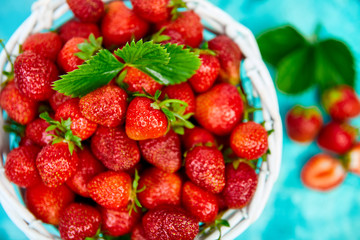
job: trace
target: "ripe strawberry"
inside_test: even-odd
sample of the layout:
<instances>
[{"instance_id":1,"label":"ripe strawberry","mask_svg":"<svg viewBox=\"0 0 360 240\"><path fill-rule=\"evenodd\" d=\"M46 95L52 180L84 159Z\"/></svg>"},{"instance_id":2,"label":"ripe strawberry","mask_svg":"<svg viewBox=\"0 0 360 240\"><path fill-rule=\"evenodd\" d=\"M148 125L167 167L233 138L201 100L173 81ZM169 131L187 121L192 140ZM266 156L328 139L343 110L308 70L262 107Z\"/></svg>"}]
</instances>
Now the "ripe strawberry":
<instances>
[{"instance_id":1,"label":"ripe strawberry","mask_svg":"<svg viewBox=\"0 0 360 240\"><path fill-rule=\"evenodd\" d=\"M157 167L166 172L172 173L177 171L180 169L182 161L180 141L179 136L174 132L171 129L166 135L158 138L139 141L139 145L141 153L145 160Z\"/></svg>"},{"instance_id":2,"label":"ripe strawberry","mask_svg":"<svg viewBox=\"0 0 360 240\"><path fill-rule=\"evenodd\" d=\"M241 123L234 128L230 137L230 144L231 148L235 153L238 157L247 159L248 160L258 159L267 152L268 148L268 135L266 129L261 125L252 121L248 121L250 122Z\"/></svg>"},{"instance_id":3,"label":"ripe strawberry","mask_svg":"<svg viewBox=\"0 0 360 240\"><path fill-rule=\"evenodd\" d=\"M144 171L140 177L138 189L141 189L145 187L145 189L137 194L137 196L140 202L145 208L152 209L156 207L164 204L175 205L180 205L181 195L182 180L177 174L173 173L168 173L161 170L157 168L153 167Z\"/></svg>"},{"instance_id":4,"label":"ripe strawberry","mask_svg":"<svg viewBox=\"0 0 360 240\"><path fill-rule=\"evenodd\" d=\"M234 85L238 84L240 81L240 63L242 56L239 46L230 38L224 35L219 35L214 38L208 42L209 48L215 51L220 62L220 70L219 75L223 82L227 82Z\"/></svg>"},{"instance_id":5,"label":"ripe strawberry","mask_svg":"<svg viewBox=\"0 0 360 240\"><path fill-rule=\"evenodd\" d=\"M81 98L79 104L81 112L86 118L94 122L104 126L111 127L115 127L123 123L125 119L125 115L127 106L127 96L126 92L122 89L116 86L112 85L106 85L88 94Z\"/></svg>"},{"instance_id":6,"label":"ripe strawberry","mask_svg":"<svg viewBox=\"0 0 360 240\"><path fill-rule=\"evenodd\" d=\"M218 205L219 211L222 211L228 209L228 207L224 198L221 193L216 195L214 196L216 196Z\"/></svg>"},{"instance_id":7,"label":"ripe strawberry","mask_svg":"<svg viewBox=\"0 0 360 240\"><path fill-rule=\"evenodd\" d=\"M50 105L55 112L59 106L63 103L72 98L69 96L67 96L57 91L55 91L55 93L50 97L49 101Z\"/></svg>"},{"instance_id":8,"label":"ripe strawberry","mask_svg":"<svg viewBox=\"0 0 360 240\"><path fill-rule=\"evenodd\" d=\"M135 226L132 231L131 236L131 240L148 240L147 236L146 235L143 227L142 224L139 224Z\"/></svg>"},{"instance_id":9,"label":"ripe strawberry","mask_svg":"<svg viewBox=\"0 0 360 240\"><path fill-rule=\"evenodd\" d=\"M66 72L70 72L77 69L79 65L83 64L85 60L81 59L75 55L73 54L80 52L79 47L78 49L78 44L84 43L85 39L86 38L75 37L66 42L65 44L59 53L57 60L58 66Z\"/></svg>"},{"instance_id":10,"label":"ripe strawberry","mask_svg":"<svg viewBox=\"0 0 360 240\"><path fill-rule=\"evenodd\" d=\"M360 175L360 143L358 143L353 147L346 153L345 158L347 165L347 167L349 171L358 175Z\"/></svg>"},{"instance_id":11,"label":"ripe strawberry","mask_svg":"<svg viewBox=\"0 0 360 240\"><path fill-rule=\"evenodd\" d=\"M101 223L101 215L97 209L88 205L76 203L72 203L65 208L60 217L59 228L60 235L63 240L84 239L88 237L92 237L96 235Z\"/></svg>"},{"instance_id":12,"label":"ripe strawberry","mask_svg":"<svg viewBox=\"0 0 360 240\"><path fill-rule=\"evenodd\" d=\"M213 85L215 81L218 76L220 69L220 63L218 59L214 56L207 54L200 54L199 57L201 60L201 65L199 69L197 71L189 80L190 83L195 92L200 93L204 92L210 89Z\"/></svg>"},{"instance_id":13,"label":"ripe strawberry","mask_svg":"<svg viewBox=\"0 0 360 240\"><path fill-rule=\"evenodd\" d=\"M110 47L113 45L122 45L134 38L138 40L145 36L147 32L149 27L148 23L140 18L121 1L115 1L108 4L108 7L105 15L102 21L101 28L102 34L104 38L104 42L105 46Z\"/></svg>"},{"instance_id":14,"label":"ripe strawberry","mask_svg":"<svg viewBox=\"0 0 360 240\"><path fill-rule=\"evenodd\" d=\"M296 105L287 113L286 118L286 126L287 132L289 136L292 140L300 142L304 142L304 143L313 141L322 127L323 121L321 114L318 108L314 106L308 108L298 105Z\"/></svg>"},{"instance_id":15,"label":"ripe strawberry","mask_svg":"<svg viewBox=\"0 0 360 240\"><path fill-rule=\"evenodd\" d=\"M210 192L215 194L221 192L225 185L225 165L224 160L222 154L218 149L211 147L202 146L198 146L187 152L185 159L185 169L187 175L193 183L202 188Z\"/></svg>"},{"instance_id":16,"label":"ripe strawberry","mask_svg":"<svg viewBox=\"0 0 360 240\"><path fill-rule=\"evenodd\" d=\"M182 142L184 145L186 150L189 150L197 145L211 145L216 146L216 142L214 137L211 133L204 129L200 127L195 127L191 129L185 129L185 133L182 137Z\"/></svg>"},{"instance_id":17,"label":"ripe strawberry","mask_svg":"<svg viewBox=\"0 0 360 240\"><path fill-rule=\"evenodd\" d=\"M135 140L128 138L123 128L119 127L115 128L110 128L99 126L97 130L91 140L91 147L94 154L106 167L114 171L128 170L134 167L140 160L140 150Z\"/></svg>"},{"instance_id":18,"label":"ripe strawberry","mask_svg":"<svg viewBox=\"0 0 360 240\"><path fill-rule=\"evenodd\" d=\"M317 142L320 147L326 150L339 154L345 154L353 145L356 138L357 132L355 128L346 123L340 123L332 121L324 126L321 130L318 137Z\"/></svg>"},{"instance_id":19,"label":"ripe strawberry","mask_svg":"<svg viewBox=\"0 0 360 240\"><path fill-rule=\"evenodd\" d=\"M312 189L320 191L328 191L336 187L342 183L345 177L346 173L339 160L332 157L332 156L325 154L318 154L311 158L304 166L301 172L301 179L304 185Z\"/></svg>"},{"instance_id":20,"label":"ripe strawberry","mask_svg":"<svg viewBox=\"0 0 360 240\"><path fill-rule=\"evenodd\" d=\"M169 18L170 12L170 8L168 8L169 0L146 0L148 1L140 0L131 0L131 3L133 7L133 11L139 16L144 19L150 22L154 22L154 23L167 20Z\"/></svg>"},{"instance_id":21,"label":"ripe strawberry","mask_svg":"<svg viewBox=\"0 0 360 240\"><path fill-rule=\"evenodd\" d=\"M100 0L68 0L66 1L74 15L82 22L95 23L99 21L103 15L105 11L104 7L104 3Z\"/></svg>"},{"instance_id":22,"label":"ripe strawberry","mask_svg":"<svg viewBox=\"0 0 360 240\"><path fill-rule=\"evenodd\" d=\"M327 113L334 119L339 121L343 121L349 118L357 117L360 113L360 101L358 98L354 89L349 86L344 85L340 85L332 88L326 91L322 95L322 103Z\"/></svg>"},{"instance_id":23,"label":"ripe strawberry","mask_svg":"<svg viewBox=\"0 0 360 240\"><path fill-rule=\"evenodd\" d=\"M103 207L113 209L118 209L127 206L130 197L131 189L131 184L132 184L130 176L127 173L119 171L119 172L108 171L99 174L90 181L87 186L90 197L96 202Z\"/></svg>"},{"instance_id":24,"label":"ripe strawberry","mask_svg":"<svg viewBox=\"0 0 360 240\"><path fill-rule=\"evenodd\" d=\"M87 39L88 38L90 34L94 34L95 38L101 37L100 36L100 32L99 28L96 24L90 23L86 23L80 22L76 20L70 20L60 27L59 34L60 37L65 44L67 42L72 38L78 37Z\"/></svg>"},{"instance_id":25,"label":"ripe strawberry","mask_svg":"<svg viewBox=\"0 0 360 240\"><path fill-rule=\"evenodd\" d=\"M21 92L17 89L14 81L10 81L1 91L0 94L0 104L1 108L5 110L10 118L19 123L24 125L29 123L35 118L37 114L38 104L35 100L31 99L20 93Z\"/></svg>"},{"instance_id":26,"label":"ripe strawberry","mask_svg":"<svg viewBox=\"0 0 360 240\"><path fill-rule=\"evenodd\" d=\"M46 132L46 129L51 125L44 120L40 118L38 118L26 125L25 132L25 136L30 139L35 143L41 146L45 146L52 142L52 141L54 137L48 134L55 134L55 131L53 130Z\"/></svg>"},{"instance_id":27,"label":"ripe strawberry","mask_svg":"<svg viewBox=\"0 0 360 240\"><path fill-rule=\"evenodd\" d=\"M141 71L133 67L126 67L125 71L127 71L125 78L122 81L128 85L127 91L135 92L144 93L143 89L148 93L152 95L154 95L156 91L161 89L162 85L157 82L149 76Z\"/></svg>"},{"instance_id":28,"label":"ripe strawberry","mask_svg":"<svg viewBox=\"0 0 360 240\"><path fill-rule=\"evenodd\" d=\"M258 178L254 169L250 167L247 163L241 162L235 170L234 164L226 164L226 184L222 193L225 200L226 204L229 208L241 208L247 205L250 201L255 193L258 181Z\"/></svg>"},{"instance_id":29,"label":"ripe strawberry","mask_svg":"<svg viewBox=\"0 0 360 240\"><path fill-rule=\"evenodd\" d=\"M130 233L136 224L140 221L141 217L140 209L135 212L136 211L132 211L129 215L129 211L126 207L116 210L109 209L102 207L100 207L101 216L102 220L102 231L109 235L116 237Z\"/></svg>"},{"instance_id":30,"label":"ripe strawberry","mask_svg":"<svg viewBox=\"0 0 360 240\"><path fill-rule=\"evenodd\" d=\"M178 99L183 101L187 103L188 105L185 110L184 114L193 113L195 112L195 96L193 91L190 86L187 82L182 83L174 85L166 86L163 90L162 95L163 93L163 96L167 95L170 99Z\"/></svg>"},{"instance_id":31,"label":"ripe strawberry","mask_svg":"<svg viewBox=\"0 0 360 240\"><path fill-rule=\"evenodd\" d=\"M217 215L218 211L218 204L216 196L198 187L190 182L186 182L183 187L182 194L182 204L193 216L197 217L199 221L209 223L214 221Z\"/></svg>"},{"instance_id":32,"label":"ripe strawberry","mask_svg":"<svg viewBox=\"0 0 360 240\"><path fill-rule=\"evenodd\" d=\"M25 192L25 202L27 207L34 216L44 222L49 224L58 225L59 223L60 214L64 209L67 205L74 201L75 195L66 185L62 185L54 188L45 186L44 184L40 183L40 184L27 188Z\"/></svg>"},{"instance_id":33,"label":"ripe strawberry","mask_svg":"<svg viewBox=\"0 0 360 240\"><path fill-rule=\"evenodd\" d=\"M53 32L48 32L44 33L36 33L28 37L25 41L22 46L22 50L25 51L31 51L45 58L47 58L53 61L57 60L57 56L60 51L62 47L62 41L58 34Z\"/></svg>"},{"instance_id":34,"label":"ripe strawberry","mask_svg":"<svg viewBox=\"0 0 360 240\"><path fill-rule=\"evenodd\" d=\"M37 146L37 144L30 139L25 136L21 138L19 144L19 146Z\"/></svg>"},{"instance_id":35,"label":"ripe strawberry","mask_svg":"<svg viewBox=\"0 0 360 240\"><path fill-rule=\"evenodd\" d=\"M166 205L162 205L146 213L142 220L144 230L149 240L193 240L196 236L199 230L198 225L198 221L191 215L185 211L181 208L173 206Z\"/></svg>"},{"instance_id":36,"label":"ripe strawberry","mask_svg":"<svg viewBox=\"0 0 360 240\"><path fill-rule=\"evenodd\" d=\"M224 135L229 134L232 130L238 123L241 119L243 111L243 103L241 98L236 87L226 83L223 83L216 85L208 91L197 96L196 101L196 105L197 106L195 113L195 117L201 126L213 133L217 135Z\"/></svg>"},{"instance_id":37,"label":"ripe strawberry","mask_svg":"<svg viewBox=\"0 0 360 240\"><path fill-rule=\"evenodd\" d=\"M89 194L87 190L87 184L92 178L100 173L105 171L105 167L96 159L87 147L83 147L85 148L77 152L79 163L76 172L67 180L66 184L76 193L84 197L89 197Z\"/></svg>"},{"instance_id":38,"label":"ripe strawberry","mask_svg":"<svg viewBox=\"0 0 360 240\"><path fill-rule=\"evenodd\" d=\"M62 142L51 145L48 145L43 148L38 155L36 161L36 165L38 169L40 175L45 185L49 187L56 187L66 182L76 171L78 163L78 158L76 152L70 153L68 143Z\"/></svg>"},{"instance_id":39,"label":"ripe strawberry","mask_svg":"<svg viewBox=\"0 0 360 240\"><path fill-rule=\"evenodd\" d=\"M27 187L35 185L41 182L41 179L36 168L35 160L40 150L37 146L22 146L12 150L7 156L4 168L5 168L5 174L8 179L12 182L16 184L21 187Z\"/></svg>"},{"instance_id":40,"label":"ripe strawberry","mask_svg":"<svg viewBox=\"0 0 360 240\"><path fill-rule=\"evenodd\" d=\"M34 53L30 51L26 51L18 56L15 61L14 65L15 77L15 83L20 92L26 96L35 100L45 100L51 97L54 92L51 86L54 81L58 79L58 69L52 61Z\"/></svg>"},{"instance_id":41,"label":"ripe strawberry","mask_svg":"<svg viewBox=\"0 0 360 240\"><path fill-rule=\"evenodd\" d=\"M160 35L162 35L166 36L171 39L165 40L161 39L152 39L156 42L158 42L162 44L166 44L168 43L180 45L186 45L186 42L182 35L182 34L175 30L165 28Z\"/></svg>"},{"instance_id":42,"label":"ripe strawberry","mask_svg":"<svg viewBox=\"0 0 360 240\"><path fill-rule=\"evenodd\" d=\"M195 48L199 46L203 39L203 26L200 18L194 11L190 10L189 11L181 12L179 17L174 21L167 21L161 22L156 25L157 30L159 30L164 27L169 30L174 30L180 33L184 39L186 44L190 46L191 47Z\"/></svg>"}]
</instances>

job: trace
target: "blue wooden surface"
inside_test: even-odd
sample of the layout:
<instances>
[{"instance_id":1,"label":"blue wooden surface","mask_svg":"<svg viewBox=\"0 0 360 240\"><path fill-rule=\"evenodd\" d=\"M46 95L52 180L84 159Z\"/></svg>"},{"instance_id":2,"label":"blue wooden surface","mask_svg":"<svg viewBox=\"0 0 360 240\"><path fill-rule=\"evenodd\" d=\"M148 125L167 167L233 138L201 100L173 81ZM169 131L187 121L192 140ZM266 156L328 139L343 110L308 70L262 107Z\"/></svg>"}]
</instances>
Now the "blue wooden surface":
<instances>
[{"instance_id":1,"label":"blue wooden surface","mask_svg":"<svg viewBox=\"0 0 360 240\"><path fill-rule=\"evenodd\" d=\"M360 239L360 178L352 174L348 175L344 183L334 191L327 193L319 193L306 189L301 183L299 177L301 168L308 158L320 151L316 144L300 145L294 143L284 136L284 146L282 167L279 179L275 186L268 203L261 217L243 234L236 239L239 240L276 239L280 240L297 239L351 240ZM257 35L266 29L291 23L309 37L313 32L319 22L323 27L319 38L335 37L348 43L356 59L356 71L360 73L360 2L356 0L286 0L210 0L216 5L222 8L236 19L248 27ZM34 0L20 0L14 1L0 0L0 39L8 39L13 31L17 28L30 13L30 6ZM282 120L290 107L297 103L308 105L317 104L317 93L314 88L301 95L295 96L288 96L278 92ZM0 239L27 239L7 217L2 209L0 209ZM360 93L360 74L357 74L357 92ZM360 118L353 120L353 125L360 126Z\"/></svg>"}]
</instances>

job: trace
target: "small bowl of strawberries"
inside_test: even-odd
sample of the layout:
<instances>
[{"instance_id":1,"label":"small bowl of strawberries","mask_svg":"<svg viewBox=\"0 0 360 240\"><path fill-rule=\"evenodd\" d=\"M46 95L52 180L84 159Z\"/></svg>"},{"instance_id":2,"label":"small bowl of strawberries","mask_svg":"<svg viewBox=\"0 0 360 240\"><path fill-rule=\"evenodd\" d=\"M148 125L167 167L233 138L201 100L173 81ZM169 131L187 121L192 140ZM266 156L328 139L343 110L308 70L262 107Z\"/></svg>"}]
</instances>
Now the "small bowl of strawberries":
<instances>
[{"instance_id":1,"label":"small bowl of strawberries","mask_svg":"<svg viewBox=\"0 0 360 240\"><path fill-rule=\"evenodd\" d=\"M274 86L263 62L253 36L250 31L210 3L200 0L146 0L116 1L85 0L43 1L35 2L31 15L8 42L0 58L0 65L5 72L1 77L2 86L0 94L1 125L8 134L1 132L2 169L0 180L0 200L8 215L30 239L111 239L121 236L125 239L171 240L180 239L234 239L260 216L279 173L281 159L282 129ZM63 21L60 25L52 25L56 20Z\"/></svg>"}]
</instances>

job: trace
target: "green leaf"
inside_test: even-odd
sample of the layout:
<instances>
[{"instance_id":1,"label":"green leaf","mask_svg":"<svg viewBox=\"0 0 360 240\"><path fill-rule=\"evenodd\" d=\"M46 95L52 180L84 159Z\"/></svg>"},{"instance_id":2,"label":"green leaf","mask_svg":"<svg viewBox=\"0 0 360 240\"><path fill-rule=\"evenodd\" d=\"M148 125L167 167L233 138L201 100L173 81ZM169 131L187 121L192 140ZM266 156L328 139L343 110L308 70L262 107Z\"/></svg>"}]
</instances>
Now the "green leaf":
<instances>
[{"instance_id":1,"label":"green leaf","mask_svg":"<svg viewBox=\"0 0 360 240\"><path fill-rule=\"evenodd\" d=\"M161 109L163 112L167 117L170 121L176 121L176 119L174 113L169 110L170 109L165 108L161 108Z\"/></svg>"},{"instance_id":2,"label":"green leaf","mask_svg":"<svg viewBox=\"0 0 360 240\"><path fill-rule=\"evenodd\" d=\"M54 130L58 127L55 125L51 125L45 130L46 132Z\"/></svg>"},{"instance_id":3,"label":"green leaf","mask_svg":"<svg viewBox=\"0 0 360 240\"><path fill-rule=\"evenodd\" d=\"M216 219L215 222L216 227L217 226L221 226L230 227L230 225L228 221L224 219Z\"/></svg>"},{"instance_id":4,"label":"green leaf","mask_svg":"<svg viewBox=\"0 0 360 240\"><path fill-rule=\"evenodd\" d=\"M108 83L123 69L124 65L115 58L109 50L102 49L94 56L83 64L79 66L79 69L72 71L65 75L61 76L61 79L54 82L53 86L54 90L56 90L66 95L74 97L79 97L83 96Z\"/></svg>"},{"instance_id":5,"label":"green leaf","mask_svg":"<svg viewBox=\"0 0 360 240\"><path fill-rule=\"evenodd\" d=\"M84 42L77 45L77 46L80 51L80 52L75 53L74 55L80 58L80 59L87 60L91 58L95 53L101 49L102 49L102 37L100 37L96 39L95 38L94 34L90 34L89 39L84 41Z\"/></svg>"},{"instance_id":6,"label":"green leaf","mask_svg":"<svg viewBox=\"0 0 360 240\"><path fill-rule=\"evenodd\" d=\"M284 26L279 28L278 28L267 31L258 36L257 40L263 59L272 65L277 66L283 58L295 51L306 46L308 44L305 39L296 29L291 26Z\"/></svg>"}]
</instances>

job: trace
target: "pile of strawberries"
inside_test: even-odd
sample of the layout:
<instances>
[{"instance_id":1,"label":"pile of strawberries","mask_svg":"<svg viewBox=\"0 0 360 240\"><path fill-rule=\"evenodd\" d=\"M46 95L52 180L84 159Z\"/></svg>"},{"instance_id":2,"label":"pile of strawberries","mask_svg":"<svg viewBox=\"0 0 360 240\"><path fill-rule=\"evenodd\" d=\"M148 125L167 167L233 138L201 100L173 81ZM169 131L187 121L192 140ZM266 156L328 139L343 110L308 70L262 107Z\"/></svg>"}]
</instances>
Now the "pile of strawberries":
<instances>
[{"instance_id":1,"label":"pile of strawberries","mask_svg":"<svg viewBox=\"0 0 360 240\"><path fill-rule=\"evenodd\" d=\"M301 173L301 178L306 187L320 191L326 191L331 190L340 185L345 178L348 171L360 175L360 142L356 143L359 134L359 130L349 124L349 120L360 114L360 101L354 90L350 87L345 85L339 85L326 90L322 95L322 104L325 110L331 116L331 121L323 126L323 119L318 107L310 107L308 108L298 105L292 108L288 113L286 117L286 124L289 137L297 142L308 143L312 141L317 137L316 141L319 147L327 152L313 156L304 166Z\"/></svg>"}]
</instances>

